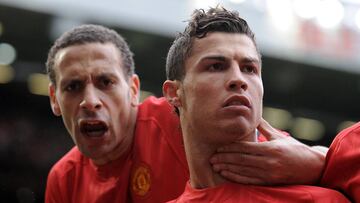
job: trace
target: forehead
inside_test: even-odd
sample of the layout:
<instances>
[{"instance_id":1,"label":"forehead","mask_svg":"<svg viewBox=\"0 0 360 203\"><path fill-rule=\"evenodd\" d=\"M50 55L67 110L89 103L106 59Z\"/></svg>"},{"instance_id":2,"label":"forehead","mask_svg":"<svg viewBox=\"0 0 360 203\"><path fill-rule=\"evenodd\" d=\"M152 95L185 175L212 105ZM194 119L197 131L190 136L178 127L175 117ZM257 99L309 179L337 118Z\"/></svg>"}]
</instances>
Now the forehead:
<instances>
[{"instance_id":1,"label":"forehead","mask_svg":"<svg viewBox=\"0 0 360 203\"><path fill-rule=\"evenodd\" d=\"M87 44L76 45L70 46L62 49L56 54L54 66L56 74L73 72L73 74L79 74L84 73L88 71L92 71L96 69L99 71L120 70L122 71L123 66L122 59L121 55L118 49L111 43L104 43L106 44L98 43L85 43Z\"/></svg>"},{"instance_id":2,"label":"forehead","mask_svg":"<svg viewBox=\"0 0 360 203\"><path fill-rule=\"evenodd\" d=\"M220 55L226 57L234 58L238 57L242 58L245 57L258 59L260 61L258 52L253 41L249 37L244 34L234 33L215 32L213 33L209 33L203 38L198 39L198 38L194 39L191 51L189 58L200 58L205 57L208 55Z\"/></svg>"}]
</instances>

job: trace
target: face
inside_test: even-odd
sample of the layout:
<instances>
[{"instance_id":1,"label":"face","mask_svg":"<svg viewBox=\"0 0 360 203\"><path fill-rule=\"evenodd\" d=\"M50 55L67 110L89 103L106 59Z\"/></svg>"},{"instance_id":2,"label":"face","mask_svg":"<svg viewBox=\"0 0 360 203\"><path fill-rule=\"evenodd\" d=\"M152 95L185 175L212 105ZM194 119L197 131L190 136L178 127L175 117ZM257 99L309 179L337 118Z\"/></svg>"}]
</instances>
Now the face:
<instances>
[{"instance_id":1,"label":"face","mask_svg":"<svg viewBox=\"0 0 360 203\"><path fill-rule=\"evenodd\" d=\"M204 38L194 40L193 47L190 56L185 62L185 76L183 81L172 81L168 89L176 89L176 93L170 94L178 103L174 103L179 107L182 125L196 131L198 135L204 142L228 143L226 142L232 142L236 139L249 140L254 136L254 131L260 120L262 113L262 108L263 88L261 76L261 62L255 46L249 37L243 34L232 34L215 32L209 34Z\"/></svg>"},{"instance_id":2,"label":"face","mask_svg":"<svg viewBox=\"0 0 360 203\"><path fill-rule=\"evenodd\" d=\"M136 75L126 77L123 72L123 65L120 53L113 44L89 43L88 44L71 46L63 49L58 52L55 58L56 85L52 84L49 87L50 99L53 111L57 115L62 116L65 125L72 138L79 149L84 155L92 159L96 164L103 164L119 157L130 147L132 141L132 137L136 116L136 110L139 85L139 81Z\"/></svg>"}]
</instances>

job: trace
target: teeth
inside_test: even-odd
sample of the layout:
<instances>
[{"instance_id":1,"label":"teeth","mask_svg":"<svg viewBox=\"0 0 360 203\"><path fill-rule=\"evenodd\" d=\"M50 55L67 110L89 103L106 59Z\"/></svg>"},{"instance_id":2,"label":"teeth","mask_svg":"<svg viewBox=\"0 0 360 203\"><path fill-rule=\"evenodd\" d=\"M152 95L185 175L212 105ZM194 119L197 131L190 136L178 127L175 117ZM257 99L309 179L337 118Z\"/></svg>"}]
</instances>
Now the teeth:
<instances>
[{"instance_id":1,"label":"teeth","mask_svg":"<svg viewBox=\"0 0 360 203\"><path fill-rule=\"evenodd\" d=\"M101 123L98 121L88 121L87 124L90 125L95 125Z\"/></svg>"}]
</instances>

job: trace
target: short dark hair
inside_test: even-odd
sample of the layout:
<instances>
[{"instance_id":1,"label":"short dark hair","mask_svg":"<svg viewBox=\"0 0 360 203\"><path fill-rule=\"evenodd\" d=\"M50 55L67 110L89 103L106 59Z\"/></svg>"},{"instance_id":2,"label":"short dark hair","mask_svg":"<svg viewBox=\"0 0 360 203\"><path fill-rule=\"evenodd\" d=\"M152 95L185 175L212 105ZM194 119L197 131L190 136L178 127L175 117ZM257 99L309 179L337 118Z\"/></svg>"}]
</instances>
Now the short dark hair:
<instances>
[{"instance_id":1,"label":"short dark hair","mask_svg":"<svg viewBox=\"0 0 360 203\"><path fill-rule=\"evenodd\" d=\"M234 11L229 11L222 7L217 6L206 11L202 9L198 9L194 11L190 20L184 31L184 32L178 34L169 50L167 57L166 66L166 73L167 79L172 80L182 80L185 75L185 69L184 65L185 61L191 53L192 46L194 38L198 38L199 39L205 37L208 33L215 32L237 33L244 34L250 38L253 42L260 57L260 53L257 47L254 34L248 25L246 21L239 16L238 12Z\"/></svg>"},{"instance_id":2,"label":"short dark hair","mask_svg":"<svg viewBox=\"0 0 360 203\"><path fill-rule=\"evenodd\" d=\"M134 73L135 69L134 65L133 54L130 50L128 45L124 39L117 32L113 30L100 25L86 24L88 25L81 25L70 30L59 37L54 43L49 52L46 64L46 70L51 82L56 85L56 74L54 69L55 59L56 54L62 49L75 45L80 45L88 43L111 43L115 45L122 57L124 76L130 76Z\"/></svg>"}]
</instances>

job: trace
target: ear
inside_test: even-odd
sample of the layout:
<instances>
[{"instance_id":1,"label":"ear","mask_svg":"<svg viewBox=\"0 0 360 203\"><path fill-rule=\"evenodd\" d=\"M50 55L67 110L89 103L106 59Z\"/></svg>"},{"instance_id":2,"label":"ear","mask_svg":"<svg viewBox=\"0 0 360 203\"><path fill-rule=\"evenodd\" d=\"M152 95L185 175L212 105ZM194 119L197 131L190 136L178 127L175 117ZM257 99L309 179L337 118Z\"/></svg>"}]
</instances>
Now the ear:
<instances>
[{"instance_id":1,"label":"ear","mask_svg":"<svg viewBox=\"0 0 360 203\"><path fill-rule=\"evenodd\" d=\"M163 94L168 101L170 103L174 106L176 107L180 107L181 105L179 94L178 95L180 88L180 82L175 80L176 81L170 80L166 80L163 84Z\"/></svg>"},{"instance_id":2,"label":"ear","mask_svg":"<svg viewBox=\"0 0 360 203\"><path fill-rule=\"evenodd\" d=\"M131 77L129 82L130 86L131 101L131 105L133 106L137 106L139 103L140 94L139 96L140 89L140 82L139 78L137 74L133 74Z\"/></svg>"},{"instance_id":3,"label":"ear","mask_svg":"<svg viewBox=\"0 0 360 203\"><path fill-rule=\"evenodd\" d=\"M60 107L57 101L56 96L56 88L54 84L52 83L50 83L48 89L50 100L51 107L53 112L56 116L61 116L61 112Z\"/></svg>"}]
</instances>

